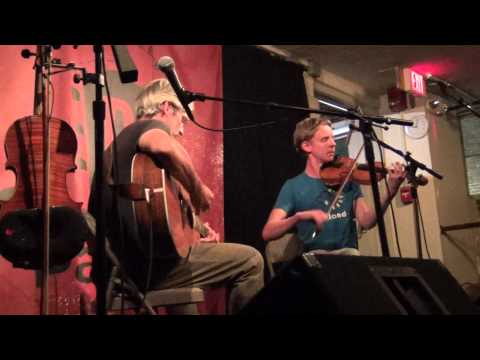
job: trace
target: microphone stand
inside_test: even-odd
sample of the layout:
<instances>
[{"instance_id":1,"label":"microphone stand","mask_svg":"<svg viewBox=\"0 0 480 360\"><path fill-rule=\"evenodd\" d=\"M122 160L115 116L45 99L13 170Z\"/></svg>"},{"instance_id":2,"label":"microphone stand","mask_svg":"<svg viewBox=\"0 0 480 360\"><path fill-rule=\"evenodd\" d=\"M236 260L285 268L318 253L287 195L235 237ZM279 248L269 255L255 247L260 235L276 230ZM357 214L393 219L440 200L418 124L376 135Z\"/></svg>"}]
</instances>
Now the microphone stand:
<instances>
[{"instance_id":1,"label":"microphone stand","mask_svg":"<svg viewBox=\"0 0 480 360\"><path fill-rule=\"evenodd\" d=\"M432 169L429 168L424 164L416 160L412 157L410 152L403 153L403 152L370 135L368 135L371 144L372 140L377 142L380 146L389 150L404 158L407 164L407 178L412 187L412 197L414 200L414 207L415 227L416 239L418 258L421 259L423 258L422 252L419 217L420 210L419 205L417 188L421 184L418 177L415 175L417 170L421 169L429 173L440 180L444 177ZM350 129L358 131L362 131L362 129L350 124Z\"/></svg>"},{"instance_id":2,"label":"microphone stand","mask_svg":"<svg viewBox=\"0 0 480 360\"><path fill-rule=\"evenodd\" d=\"M380 194L378 184L376 180L375 159L372 141L376 139L373 127L374 126L373 122L382 124L383 123L407 126L411 126L414 124L410 121L406 121L379 117L368 117L362 116L355 112L350 110L349 113L354 117L360 120L358 128L350 124L350 128L361 132L363 136L365 151L365 155L369 170L370 177L376 215L376 219L379 235L382 253L383 257L390 257L383 213L381 207Z\"/></svg>"},{"instance_id":3,"label":"microphone stand","mask_svg":"<svg viewBox=\"0 0 480 360\"><path fill-rule=\"evenodd\" d=\"M356 114L354 111L350 110L343 112L336 112L296 106L280 104L272 102L257 102L248 100L223 98L210 96L200 93L191 92L187 90L183 90L185 99L188 104L194 101L202 101L209 100L221 102L228 102L265 107L268 110L275 109L279 109L299 111L307 113L316 113L330 116L334 116L352 119L359 119L360 115ZM414 126L412 121L396 119L382 116L361 116L361 120L369 120L376 123L382 123L407 126Z\"/></svg>"},{"instance_id":4,"label":"microphone stand","mask_svg":"<svg viewBox=\"0 0 480 360\"><path fill-rule=\"evenodd\" d=\"M83 82L84 85L91 83L95 84L95 99L92 103L93 118L95 123L95 181L94 190L96 195L95 206L93 210L96 221L95 250L96 261L98 265L98 280L96 286L97 309L96 315L106 315L106 295L107 283L105 274L107 269L106 256L106 235L104 202L103 181L104 128L105 112L105 102L103 101L102 88L105 84L104 76L102 72L103 54L103 45L94 45L93 49L95 57L95 73L87 73L86 69L77 67L72 63L65 65L57 64L53 67L64 68L56 73L72 70L77 70L81 71L82 75L75 74L74 79L75 83Z\"/></svg>"},{"instance_id":5,"label":"microphone stand","mask_svg":"<svg viewBox=\"0 0 480 360\"><path fill-rule=\"evenodd\" d=\"M447 112L459 109L459 108L466 107L468 108L468 106L476 105L480 104L480 99L474 101L467 104L462 103L459 105L453 106L448 108Z\"/></svg>"},{"instance_id":6,"label":"microphone stand","mask_svg":"<svg viewBox=\"0 0 480 360\"><path fill-rule=\"evenodd\" d=\"M457 109L463 107L467 108L468 110L476 116L480 118L480 113L472 108L471 104L468 104L464 102L462 98L458 98L445 92L444 93L445 95L450 98L455 100L459 105L460 106L456 107ZM454 110L452 109L454 108L450 109L448 110ZM473 104L476 102L472 103Z\"/></svg>"},{"instance_id":7,"label":"microphone stand","mask_svg":"<svg viewBox=\"0 0 480 360\"><path fill-rule=\"evenodd\" d=\"M310 113L315 113L332 116L337 116L352 119L356 119L360 120L360 130L363 134L365 145L365 152L369 168L369 172L371 179L376 179L375 167L374 163L375 161L372 143L373 123L383 123L407 126L412 126L414 122L395 119L379 116L362 116L352 110L347 110L342 113L302 107L278 104L271 102L264 103L237 99L229 99L209 96L199 93L194 93L183 89L183 95L187 104L195 100L201 101L210 100L224 102L231 102L265 107L268 109L283 109L300 111ZM389 253L384 221L380 201L380 196L377 181L371 180L372 185L378 228L383 256L390 257ZM192 121L195 121L192 115Z\"/></svg>"},{"instance_id":8,"label":"microphone stand","mask_svg":"<svg viewBox=\"0 0 480 360\"><path fill-rule=\"evenodd\" d=\"M103 101L102 88L105 84L104 76L102 72L103 54L103 45L93 45L93 49L95 57L95 73L87 73L85 69L74 67L67 65L66 68L73 68L82 72L82 76L75 74L74 79L75 84L82 81L84 85L91 83L95 84L95 99L92 103L92 109L95 126L95 180L94 189L96 197L93 212L96 221L95 248L95 255L98 268L98 280L96 285L97 315L106 315L106 291L107 285L105 273L107 268L106 259L106 240L104 200L103 181L103 166L104 136L105 102Z\"/></svg>"},{"instance_id":9,"label":"microphone stand","mask_svg":"<svg viewBox=\"0 0 480 360\"><path fill-rule=\"evenodd\" d=\"M461 89L449 83L446 84L442 83L438 84L443 95L457 102L459 105L447 108L447 112L448 111L456 110L463 107L467 109L476 116L480 118L480 113L473 109L471 105L474 105L480 103L480 101L473 96L469 94ZM452 89L458 93L466 95L471 98L475 100L469 104L464 101L462 97L456 97L448 93L446 89Z\"/></svg>"},{"instance_id":10,"label":"microphone stand","mask_svg":"<svg viewBox=\"0 0 480 360\"><path fill-rule=\"evenodd\" d=\"M415 232L416 236L417 252L419 259L423 259L421 238L420 229L420 205L418 197L418 191L417 191L419 184L418 178L415 174L419 166L425 170L426 170L439 179L443 179L443 176L439 174L432 170L427 170L428 168L423 164L415 160L411 157L408 151L404 157L407 163L407 178L409 182L412 186L412 195L414 207Z\"/></svg>"},{"instance_id":11,"label":"microphone stand","mask_svg":"<svg viewBox=\"0 0 480 360\"><path fill-rule=\"evenodd\" d=\"M390 257L390 252L389 252L385 226L382 209L381 210L380 194L377 181L376 180L376 175L374 163L375 162L374 153L372 142L373 134L373 129L371 123L368 121L360 121L360 131L363 136L365 146L365 154L367 162L369 165L369 172L370 176L375 209L380 242L383 256Z\"/></svg>"},{"instance_id":12,"label":"microphone stand","mask_svg":"<svg viewBox=\"0 0 480 360\"><path fill-rule=\"evenodd\" d=\"M416 178L415 173L417 169L415 165L413 165L408 168L408 176L409 182L412 186L411 188L411 192L413 200L414 210L415 232L416 235L417 253L419 259L423 259L422 248L420 229L420 223L419 218L420 210L420 206L418 198L418 194L417 189L419 184Z\"/></svg>"},{"instance_id":13,"label":"microphone stand","mask_svg":"<svg viewBox=\"0 0 480 360\"><path fill-rule=\"evenodd\" d=\"M98 265L98 271L99 277L96 285L97 311L97 315L106 315L106 265L105 216L104 203L103 180L103 167L104 135L105 103L103 100L102 88L105 84L102 69L103 45L94 45L93 48L95 56L95 76L90 79L95 85L95 99L92 104L93 116L95 124L95 194L96 199L95 203L96 233L96 244L95 248Z\"/></svg>"}]
</instances>

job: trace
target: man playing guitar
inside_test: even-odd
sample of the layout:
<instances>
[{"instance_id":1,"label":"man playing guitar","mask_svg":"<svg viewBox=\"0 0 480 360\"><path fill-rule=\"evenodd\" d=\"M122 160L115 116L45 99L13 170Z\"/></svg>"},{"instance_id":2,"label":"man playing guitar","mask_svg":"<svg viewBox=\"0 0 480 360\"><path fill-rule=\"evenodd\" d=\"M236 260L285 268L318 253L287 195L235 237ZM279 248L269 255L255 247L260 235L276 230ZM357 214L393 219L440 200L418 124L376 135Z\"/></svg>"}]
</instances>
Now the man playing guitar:
<instances>
[{"instance_id":1,"label":"man playing guitar","mask_svg":"<svg viewBox=\"0 0 480 360\"><path fill-rule=\"evenodd\" d=\"M176 138L183 135L186 114L167 79L158 79L147 84L137 97L137 121L123 129L106 151L104 168L107 233L112 249L120 259L125 270L141 289L160 289L196 286L201 287L213 286L226 287L229 291L227 310L230 314L238 312L263 286L263 258L257 250L249 246L231 243L220 243L218 234L205 224L205 237L188 246L185 255L178 251L165 251L175 248L174 244L170 247L161 245L175 238L174 231L179 228L186 233L190 225L188 216L179 221L173 221L173 210L165 210L164 222L168 236L154 228L157 223L153 220L148 220L143 232L139 224L140 210L144 209L145 216L149 219L149 211L155 211L151 196L166 202L170 206L176 205L165 196L167 184L175 188L182 203L193 208L192 214L208 210L214 198L212 191L198 176L189 154ZM140 163L140 155L152 167L158 164L158 171L164 171L160 177L164 182L156 188L142 185L131 176ZM117 154L118 174L114 172L113 152ZM115 183L121 188L115 197ZM92 209L95 198L92 194L90 204ZM140 185L140 195L133 195ZM118 214L115 208L115 200L118 205ZM122 190L122 184L128 184Z\"/></svg>"}]
</instances>

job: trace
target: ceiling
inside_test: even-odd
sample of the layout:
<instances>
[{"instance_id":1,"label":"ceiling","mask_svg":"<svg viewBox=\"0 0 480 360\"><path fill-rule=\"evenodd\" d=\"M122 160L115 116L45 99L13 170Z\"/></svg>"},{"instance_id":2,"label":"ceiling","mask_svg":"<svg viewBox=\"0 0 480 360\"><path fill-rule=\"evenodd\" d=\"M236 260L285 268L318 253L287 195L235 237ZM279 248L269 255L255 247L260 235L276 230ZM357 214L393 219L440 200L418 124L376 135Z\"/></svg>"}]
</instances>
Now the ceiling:
<instances>
[{"instance_id":1,"label":"ceiling","mask_svg":"<svg viewBox=\"0 0 480 360\"><path fill-rule=\"evenodd\" d=\"M323 69L344 79L362 86L365 90L365 97L362 102L367 101L373 101L377 102L380 96L386 94L388 88L396 85L395 67L408 67L422 74L430 73L434 76L447 81L465 93L452 93L453 95L463 97L468 103L480 98L480 46L469 45L461 46L448 46L440 45L432 46L366 45L275 45L274 47L286 52L292 59L305 60L312 66L314 73L319 74ZM429 82L428 91L432 93L439 93L439 86Z\"/></svg>"}]
</instances>

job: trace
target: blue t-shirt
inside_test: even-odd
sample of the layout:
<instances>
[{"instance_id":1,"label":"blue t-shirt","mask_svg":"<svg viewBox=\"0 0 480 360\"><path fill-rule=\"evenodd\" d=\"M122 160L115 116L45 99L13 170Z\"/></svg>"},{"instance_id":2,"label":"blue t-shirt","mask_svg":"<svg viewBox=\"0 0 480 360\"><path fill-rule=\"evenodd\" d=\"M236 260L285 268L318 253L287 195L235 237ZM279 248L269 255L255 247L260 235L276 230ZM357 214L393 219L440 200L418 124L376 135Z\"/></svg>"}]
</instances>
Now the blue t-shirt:
<instances>
[{"instance_id":1,"label":"blue t-shirt","mask_svg":"<svg viewBox=\"0 0 480 360\"><path fill-rule=\"evenodd\" d=\"M358 248L356 225L354 220L355 214L353 207L355 200L363 195L358 184L350 181L345 187L343 192L330 214L330 219L325 223L322 231L318 232L315 237L312 237L316 229L314 221L302 221L296 224L298 237L304 242L304 251L309 251L317 249L330 250L334 250L347 247L352 248ZM274 207L282 209L287 213L287 216L291 216L297 212L315 209L319 209L326 212L335 196L335 191L327 187L321 180L311 177L304 173L299 175L286 181L281 189Z\"/></svg>"}]
</instances>

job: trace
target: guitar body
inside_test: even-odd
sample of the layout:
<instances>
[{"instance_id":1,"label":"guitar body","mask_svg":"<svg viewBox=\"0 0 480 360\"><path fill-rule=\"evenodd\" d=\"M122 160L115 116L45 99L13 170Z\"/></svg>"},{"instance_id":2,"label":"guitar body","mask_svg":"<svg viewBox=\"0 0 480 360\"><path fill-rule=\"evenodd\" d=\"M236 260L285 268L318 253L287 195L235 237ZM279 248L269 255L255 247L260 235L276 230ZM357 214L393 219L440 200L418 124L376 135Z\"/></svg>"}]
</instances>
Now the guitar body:
<instances>
[{"instance_id":1,"label":"guitar body","mask_svg":"<svg viewBox=\"0 0 480 360\"><path fill-rule=\"evenodd\" d=\"M172 177L165 169L148 155L142 153L138 153L133 157L131 175L131 183L140 185L144 195L133 201L134 212L140 238L145 245L147 253L149 253L150 239L152 239L152 253L155 258L187 257L190 246L199 241L200 235L196 229L196 218L189 201L188 195L179 182Z\"/></svg>"}]
</instances>

